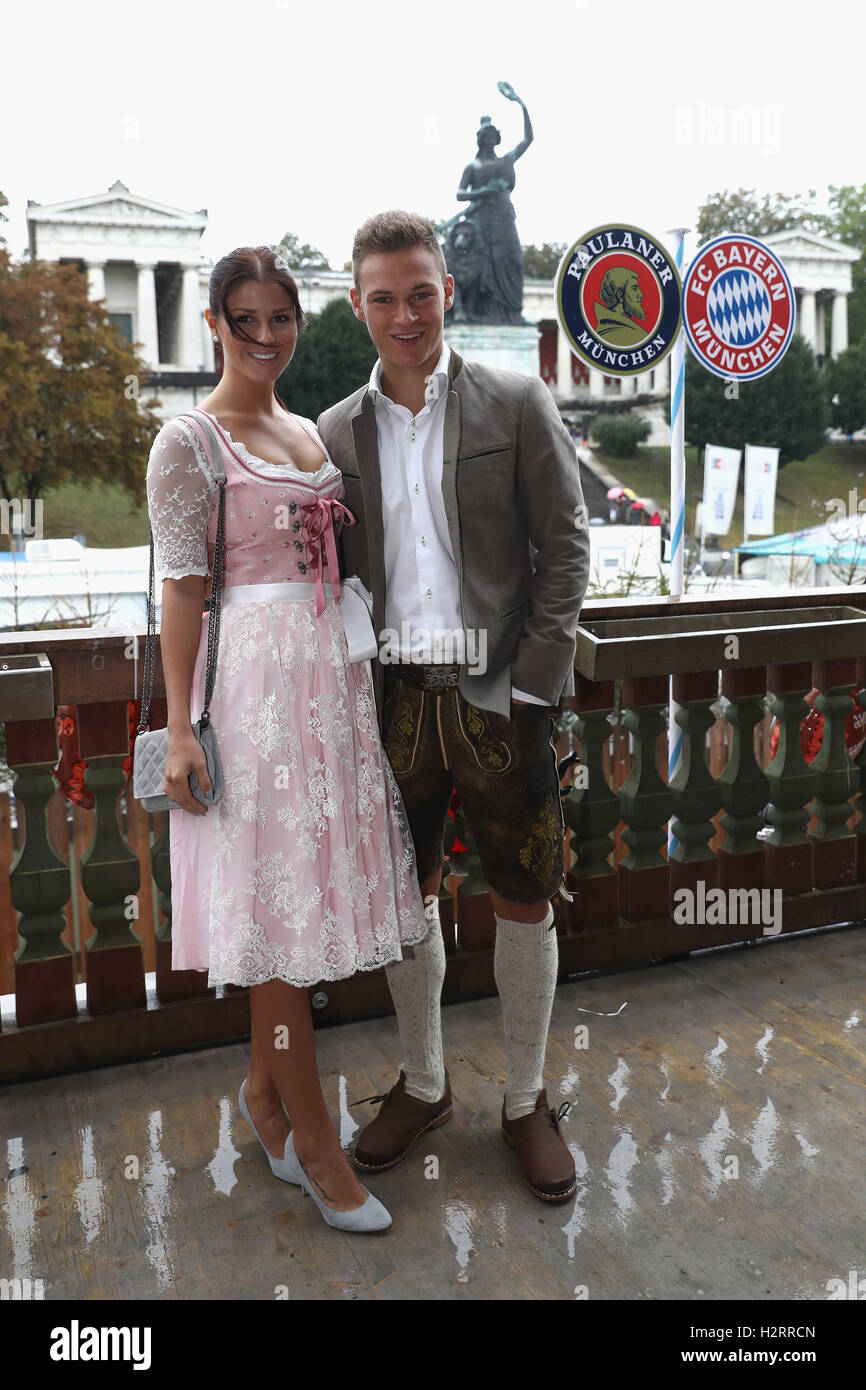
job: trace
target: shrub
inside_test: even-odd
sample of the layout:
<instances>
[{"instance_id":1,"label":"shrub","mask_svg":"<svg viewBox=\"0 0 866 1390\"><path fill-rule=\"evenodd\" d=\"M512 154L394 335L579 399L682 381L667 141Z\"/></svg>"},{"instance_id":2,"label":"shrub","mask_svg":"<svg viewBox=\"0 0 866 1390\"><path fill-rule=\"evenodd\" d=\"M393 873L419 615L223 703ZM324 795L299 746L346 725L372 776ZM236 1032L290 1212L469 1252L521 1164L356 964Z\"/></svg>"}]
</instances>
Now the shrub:
<instances>
[{"instance_id":1,"label":"shrub","mask_svg":"<svg viewBox=\"0 0 866 1390\"><path fill-rule=\"evenodd\" d=\"M592 426L592 435L603 453L619 458L630 458L634 456L640 443L645 442L651 433L651 424L645 419L630 412L623 414L607 415L597 418Z\"/></svg>"}]
</instances>

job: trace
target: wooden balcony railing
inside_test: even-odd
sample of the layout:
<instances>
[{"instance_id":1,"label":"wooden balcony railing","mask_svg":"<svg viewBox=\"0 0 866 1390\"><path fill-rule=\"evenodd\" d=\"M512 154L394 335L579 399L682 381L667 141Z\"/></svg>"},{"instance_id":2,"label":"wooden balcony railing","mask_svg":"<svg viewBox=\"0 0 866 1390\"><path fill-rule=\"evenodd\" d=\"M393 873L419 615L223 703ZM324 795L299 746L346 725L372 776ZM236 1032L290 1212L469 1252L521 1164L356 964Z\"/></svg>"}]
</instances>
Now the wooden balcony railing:
<instances>
[{"instance_id":1,"label":"wooden balcony railing","mask_svg":"<svg viewBox=\"0 0 866 1390\"><path fill-rule=\"evenodd\" d=\"M561 975L663 960L715 945L768 939L765 919L741 920L763 890L782 890L779 935L866 919L866 818L860 784L866 748L852 760L845 742L845 720L854 708L866 709L866 606L862 589L806 590L762 600L735 598L608 600L588 603L582 612L576 659L573 736L583 767L565 799L567 883L575 899L556 902ZM51 774L58 760L57 720L43 711L31 719L20 706L5 723L7 762L15 777L12 795L0 799L0 938L0 1078L10 1080L92 1067L244 1037L250 1030L246 990L207 988L204 973L172 971L168 815L148 816L130 794L123 765L129 754L128 700L135 695L135 642L127 632L80 630L0 635L0 667L12 657L45 652L53 673L55 705L76 707L79 745L94 806L73 811ZM440 909L448 959L445 1002L493 990L494 920L472 835L458 814L456 831L468 849L443 889ZM327 1023L385 1012L392 1006L382 970L311 990L317 1021ZM685 889L702 905L718 887L740 906L739 920L706 910L703 921L679 921ZM802 757L799 730L813 686L824 721L823 742L811 765ZM668 782L667 720L670 674L683 746L677 773ZM771 717L780 725L775 757L769 755ZM164 702L155 702L155 724L165 717Z\"/></svg>"}]
</instances>

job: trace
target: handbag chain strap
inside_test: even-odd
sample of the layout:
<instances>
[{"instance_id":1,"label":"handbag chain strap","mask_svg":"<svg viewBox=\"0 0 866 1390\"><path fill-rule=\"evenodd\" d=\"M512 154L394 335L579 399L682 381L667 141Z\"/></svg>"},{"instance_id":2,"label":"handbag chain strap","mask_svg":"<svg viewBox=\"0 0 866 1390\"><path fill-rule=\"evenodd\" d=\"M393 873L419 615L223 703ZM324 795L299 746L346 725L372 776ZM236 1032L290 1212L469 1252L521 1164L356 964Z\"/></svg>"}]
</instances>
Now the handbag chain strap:
<instances>
[{"instance_id":1,"label":"handbag chain strap","mask_svg":"<svg viewBox=\"0 0 866 1390\"><path fill-rule=\"evenodd\" d=\"M223 589L225 536L225 492L226 478L218 440L207 418L185 414L177 417L192 420L205 433L210 449L210 460L218 488L217 520L213 559L211 593L208 608L208 626L204 705L200 721L203 730L210 722L209 709L215 683ZM143 666L141 715L137 733L147 732L149 726L155 667L155 573L153 531L151 526L150 546L146 643Z\"/></svg>"}]
</instances>

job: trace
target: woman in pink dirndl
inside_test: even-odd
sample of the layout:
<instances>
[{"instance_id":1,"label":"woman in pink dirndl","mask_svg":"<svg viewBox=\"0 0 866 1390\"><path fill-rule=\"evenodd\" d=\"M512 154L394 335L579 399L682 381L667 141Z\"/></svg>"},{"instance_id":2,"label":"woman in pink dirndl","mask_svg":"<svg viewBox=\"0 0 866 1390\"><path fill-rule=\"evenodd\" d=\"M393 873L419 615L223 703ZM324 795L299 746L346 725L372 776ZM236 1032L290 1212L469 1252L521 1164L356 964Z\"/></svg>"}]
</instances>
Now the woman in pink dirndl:
<instances>
[{"instance_id":1,"label":"woman in pink dirndl","mask_svg":"<svg viewBox=\"0 0 866 1390\"><path fill-rule=\"evenodd\" d=\"M224 772L224 796L207 809L192 798L187 779L193 771L208 790L204 758L190 728L202 709L207 632L203 607L216 529L216 487L203 432L187 420L169 419L153 442L147 476L148 501L162 598L161 647L168 705L169 748L164 789L182 808L171 813L173 968L208 971L208 984L249 986L251 1018L250 1062L239 1105L264 1147L274 1174L309 1190L328 1224L356 1230L381 1229L391 1218L359 1182L344 1155L326 1107L318 1077L308 987L401 960L403 949L423 939L429 927L417 883L414 849L398 788L380 740L368 666L350 662L341 614L335 531L354 520L342 504L342 481L312 422L287 412L273 386L291 359L303 320L296 284L285 262L266 247L240 248L218 262L211 275L207 322L225 357L220 383L198 408L217 432L226 476L225 573L216 679L210 710Z\"/></svg>"}]
</instances>

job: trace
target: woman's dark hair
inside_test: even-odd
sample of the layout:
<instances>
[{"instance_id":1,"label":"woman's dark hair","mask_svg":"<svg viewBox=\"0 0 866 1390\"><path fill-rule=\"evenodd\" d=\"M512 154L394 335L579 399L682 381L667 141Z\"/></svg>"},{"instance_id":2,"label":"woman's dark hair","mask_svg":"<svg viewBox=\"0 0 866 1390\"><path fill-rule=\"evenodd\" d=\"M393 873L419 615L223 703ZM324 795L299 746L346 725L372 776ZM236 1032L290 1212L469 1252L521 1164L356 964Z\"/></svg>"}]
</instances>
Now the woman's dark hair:
<instances>
[{"instance_id":1,"label":"woman's dark hair","mask_svg":"<svg viewBox=\"0 0 866 1390\"><path fill-rule=\"evenodd\" d=\"M272 282L283 286L291 298L299 333L305 327L306 319L300 303L297 285L284 258L268 246L237 248L220 259L212 269L209 282L209 307L215 316L224 318L233 336L252 342L258 341L237 324L227 307L227 297L241 281L254 280L261 283ZM222 352L219 344L215 342L214 347L218 375L222 375Z\"/></svg>"}]
</instances>

